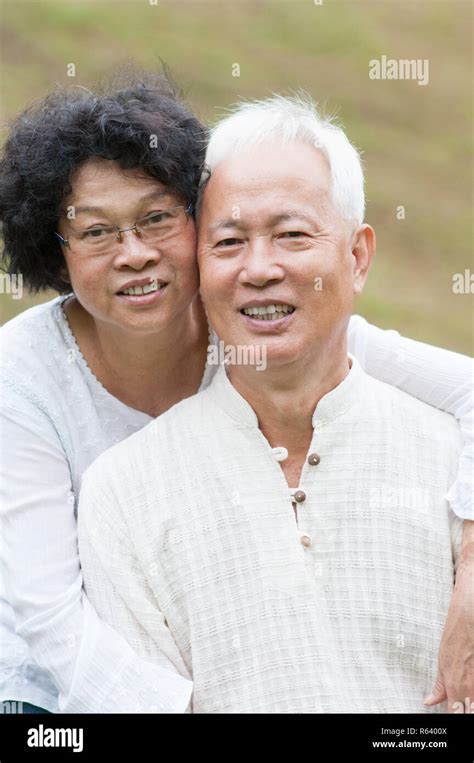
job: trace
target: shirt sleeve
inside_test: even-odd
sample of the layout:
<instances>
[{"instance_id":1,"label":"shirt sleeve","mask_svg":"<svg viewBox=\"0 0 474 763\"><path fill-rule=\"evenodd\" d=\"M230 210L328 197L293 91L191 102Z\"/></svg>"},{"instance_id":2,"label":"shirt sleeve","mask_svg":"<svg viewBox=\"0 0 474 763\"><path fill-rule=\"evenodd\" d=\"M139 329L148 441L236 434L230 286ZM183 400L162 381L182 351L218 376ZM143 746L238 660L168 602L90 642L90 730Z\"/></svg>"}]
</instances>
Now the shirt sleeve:
<instances>
[{"instance_id":1,"label":"shirt sleeve","mask_svg":"<svg viewBox=\"0 0 474 763\"><path fill-rule=\"evenodd\" d=\"M141 565L137 558L126 526L122 519L119 499L107 485L103 471L103 462L100 458L83 476L79 508L79 548L86 592L99 616L125 638L137 654L162 669L162 679L163 697L173 697L182 680L189 678L189 674ZM186 684L192 688L192 683L186 679ZM190 688L186 696L189 700Z\"/></svg>"},{"instance_id":2,"label":"shirt sleeve","mask_svg":"<svg viewBox=\"0 0 474 763\"><path fill-rule=\"evenodd\" d=\"M48 416L30 400L4 385L2 402L0 477L0 509L3 569L8 600L14 611L17 632L28 644L31 656L51 677L58 689L60 711L68 713L141 712L182 712L187 708L193 684L186 678L138 655L124 637L102 620L84 593L70 470L60 438Z\"/></svg>"},{"instance_id":3,"label":"shirt sleeve","mask_svg":"<svg viewBox=\"0 0 474 763\"><path fill-rule=\"evenodd\" d=\"M367 373L380 380L392 385L430 405L451 414L458 420L463 438L463 449L460 457L457 476L446 497L456 515L464 519L474 519L474 490L473 485L474 463L474 361L469 357L403 337L395 330L384 330L370 324L361 316L352 316L349 326L348 339L348 349L358 360Z\"/></svg>"}]
</instances>

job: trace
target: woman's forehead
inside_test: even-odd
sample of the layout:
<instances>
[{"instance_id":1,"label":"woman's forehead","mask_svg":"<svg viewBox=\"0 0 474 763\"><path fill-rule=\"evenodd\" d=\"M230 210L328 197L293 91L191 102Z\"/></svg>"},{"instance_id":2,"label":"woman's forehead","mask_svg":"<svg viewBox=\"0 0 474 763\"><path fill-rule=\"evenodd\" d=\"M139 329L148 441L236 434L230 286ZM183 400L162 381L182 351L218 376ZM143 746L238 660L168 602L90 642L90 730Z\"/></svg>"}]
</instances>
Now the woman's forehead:
<instances>
[{"instance_id":1,"label":"woman's forehead","mask_svg":"<svg viewBox=\"0 0 474 763\"><path fill-rule=\"evenodd\" d=\"M95 157L88 160L78 167L71 177L71 184L74 192L78 192L84 187L91 188L95 187L99 188L112 182L116 183L133 185L135 184L139 187L147 184L165 189L165 187L161 182L148 174L142 169L138 167L123 169L117 161L101 158L103 157Z\"/></svg>"},{"instance_id":2,"label":"woman's forehead","mask_svg":"<svg viewBox=\"0 0 474 763\"><path fill-rule=\"evenodd\" d=\"M65 202L66 206L74 206L77 212L97 208L104 209L127 206L125 205L157 200L167 205L175 201L176 195L174 191L139 168L124 169L120 167L118 163L109 160L93 159L83 164L71 178L71 191Z\"/></svg>"}]
</instances>

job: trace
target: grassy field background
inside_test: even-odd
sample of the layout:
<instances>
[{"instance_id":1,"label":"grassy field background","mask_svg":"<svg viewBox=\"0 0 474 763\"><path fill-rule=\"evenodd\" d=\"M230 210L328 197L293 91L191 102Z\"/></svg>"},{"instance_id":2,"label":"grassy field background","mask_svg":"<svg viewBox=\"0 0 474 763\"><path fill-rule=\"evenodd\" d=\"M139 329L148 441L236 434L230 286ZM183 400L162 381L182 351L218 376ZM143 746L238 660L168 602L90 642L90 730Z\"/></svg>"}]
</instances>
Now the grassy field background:
<instances>
[{"instance_id":1,"label":"grassy field background","mask_svg":"<svg viewBox=\"0 0 474 763\"><path fill-rule=\"evenodd\" d=\"M337 113L353 142L364 151L368 205L366 220L376 228L379 249L365 293L358 302L358 312L382 327L396 328L408 336L473 354L472 295L452 293L453 274L474 270L472 256L472 3L468 0L383 0L361 1L324 0L321 6L310 0L161 0L154 5L148 0L3 0L1 7L3 32L1 62L2 140L7 133L6 123L29 103L42 96L57 83L89 86L128 59L145 66L157 66L159 58L165 59L198 115L208 122L216 121L224 108L241 97L262 97L303 87L331 113ZM397 59L429 59L429 85L420 87L416 81L369 80L369 61L384 56ZM0 294L0 324L51 294L13 300L9 294ZM75 63L76 77L67 77L67 64ZM397 206L405 206L405 220L397 220ZM235 63L240 65L240 77L232 76Z\"/></svg>"}]
</instances>

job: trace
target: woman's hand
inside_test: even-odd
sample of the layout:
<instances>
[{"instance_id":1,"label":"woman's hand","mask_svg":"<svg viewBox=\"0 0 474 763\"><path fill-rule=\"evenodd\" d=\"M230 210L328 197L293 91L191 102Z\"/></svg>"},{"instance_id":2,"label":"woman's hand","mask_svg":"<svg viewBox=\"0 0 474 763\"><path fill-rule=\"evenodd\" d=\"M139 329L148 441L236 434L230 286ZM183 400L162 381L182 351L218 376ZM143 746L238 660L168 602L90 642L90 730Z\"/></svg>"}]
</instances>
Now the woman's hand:
<instances>
[{"instance_id":1,"label":"woman's hand","mask_svg":"<svg viewBox=\"0 0 474 763\"><path fill-rule=\"evenodd\" d=\"M437 679L432 692L425 701L425 705L432 706L447 700L449 713L474 713L474 521L464 520L463 536L454 589L440 647Z\"/></svg>"}]
</instances>

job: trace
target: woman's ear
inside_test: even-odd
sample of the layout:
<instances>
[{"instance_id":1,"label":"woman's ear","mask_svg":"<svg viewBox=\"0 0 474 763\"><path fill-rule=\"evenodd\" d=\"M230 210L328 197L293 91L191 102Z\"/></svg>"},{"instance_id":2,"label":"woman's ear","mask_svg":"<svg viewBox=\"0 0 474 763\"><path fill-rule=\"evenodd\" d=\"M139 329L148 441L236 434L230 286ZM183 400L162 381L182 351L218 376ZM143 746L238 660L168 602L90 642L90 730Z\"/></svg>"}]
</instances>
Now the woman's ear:
<instances>
[{"instance_id":1,"label":"woman's ear","mask_svg":"<svg viewBox=\"0 0 474 763\"><path fill-rule=\"evenodd\" d=\"M354 294L361 294L376 250L376 238L374 229L369 224L364 224L357 229L354 235L352 246L352 253L354 260L353 280Z\"/></svg>"},{"instance_id":2,"label":"woman's ear","mask_svg":"<svg viewBox=\"0 0 474 763\"><path fill-rule=\"evenodd\" d=\"M68 269L66 263L64 262L59 271L59 275L61 279L65 282L69 284L71 284L71 282Z\"/></svg>"}]
</instances>

